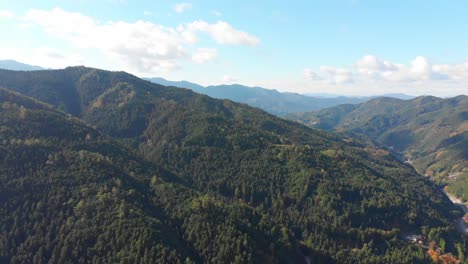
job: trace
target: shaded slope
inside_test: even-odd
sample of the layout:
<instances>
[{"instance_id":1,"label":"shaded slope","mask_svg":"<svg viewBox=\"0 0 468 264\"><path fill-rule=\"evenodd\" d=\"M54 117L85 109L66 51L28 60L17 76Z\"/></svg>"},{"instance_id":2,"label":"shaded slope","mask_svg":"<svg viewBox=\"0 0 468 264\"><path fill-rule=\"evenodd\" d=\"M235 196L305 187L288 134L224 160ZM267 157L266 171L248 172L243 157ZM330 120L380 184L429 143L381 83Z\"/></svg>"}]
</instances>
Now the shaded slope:
<instances>
[{"instance_id":1,"label":"shaded slope","mask_svg":"<svg viewBox=\"0 0 468 264\"><path fill-rule=\"evenodd\" d=\"M257 224L260 215L242 204L229 204L208 195L200 194L180 184L178 179L160 167L140 159L127 149L112 142L80 121L23 96L0 89L0 210L0 260L13 263L38 262L62 263L67 262L107 262L184 263L192 261L196 263L221 262L234 259L241 263L264 262L266 258L275 261L286 259L300 260L300 254L277 243L270 250L270 241L277 240L264 231L280 227L272 221L264 224Z\"/></svg>"},{"instance_id":2,"label":"shaded slope","mask_svg":"<svg viewBox=\"0 0 468 264\"><path fill-rule=\"evenodd\" d=\"M0 171L1 178L0 201L0 227L2 235L0 239L0 255L13 263L22 262L42 262L48 260L52 262L101 260L114 262L125 259L129 261L143 259L141 252L147 252L146 258L154 260L176 260L188 252L176 239L176 233L162 223L160 218L153 213L154 208L149 201L148 192L141 188L142 180L131 176L137 171L149 172L140 161L122 149L106 140L96 131L86 126L80 121L53 110L42 104L0 89L0 132L1 136L0 149L1 162Z\"/></svg>"}]
</instances>

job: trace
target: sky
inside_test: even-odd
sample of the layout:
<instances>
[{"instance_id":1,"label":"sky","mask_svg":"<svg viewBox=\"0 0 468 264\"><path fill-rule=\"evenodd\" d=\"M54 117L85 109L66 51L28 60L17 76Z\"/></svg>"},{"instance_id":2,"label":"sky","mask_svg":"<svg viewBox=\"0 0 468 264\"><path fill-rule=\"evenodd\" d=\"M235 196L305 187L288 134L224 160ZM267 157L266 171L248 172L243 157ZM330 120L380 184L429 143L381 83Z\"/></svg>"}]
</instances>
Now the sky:
<instances>
[{"instance_id":1,"label":"sky","mask_svg":"<svg viewBox=\"0 0 468 264\"><path fill-rule=\"evenodd\" d=\"M102 0L44 0L38 1L0 0L0 29L2 33L0 44L0 59L10 59L47 68L59 68L80 65L110 70L126 71L141 77L161 77L171 80L185 80L204 85L235 83L301 93L327 93L347 95L373 95L389 93L404 93L412 95L432 95L445 97L468 93L468 1L464 0L406 0L382 1L368 0L286 1L282 0L228 1Z\"/></svg>"}]
</instances>

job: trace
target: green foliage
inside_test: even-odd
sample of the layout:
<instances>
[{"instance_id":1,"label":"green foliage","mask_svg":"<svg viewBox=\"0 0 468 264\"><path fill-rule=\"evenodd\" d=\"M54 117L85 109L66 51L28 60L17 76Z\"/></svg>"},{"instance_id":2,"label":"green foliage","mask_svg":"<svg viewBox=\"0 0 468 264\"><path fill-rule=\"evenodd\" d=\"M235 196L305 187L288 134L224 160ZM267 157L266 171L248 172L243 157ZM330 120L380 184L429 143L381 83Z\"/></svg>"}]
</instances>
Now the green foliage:
<instances>
[{"instance_id":1,"label":"green foliage","mask_svg":"<svg viewBox=\"0 0 468 264\"><path fill-rule=\"evenodd\" d=\"M453 98L444 99L428 96L419 97L411 100L403 100L388 98L378 98L359 105L344 105L309 113L290 115L289 118L300 122L308 126L339 131L382 145L403 156L422 174L428 175L438 183L449 183L449 192L463 199L468 199L468 185L466 181L468 162L468 96L461 95Z\"/></svg>"},{"instance_id":2,"label":"green foliage","mask_svg":"<svg viewBox=\"0 0 468 264\"><path fill-rule=\"evenodd\" d=\"M213 197L199 194L180 183L180 179L158 166L141 159L130 150L108 139L79 121L53 109L47 109L31 100L24 105L24 97L17 97L0 88L0 103L8 102L8 108L0 107L0 136L0 163L0 259L13 263L42 262L62 263L67 262L179 263L186 262L225 262L234 258L240 263L262 262L264 255L271 254L266 241L275 240L270 235L262 233L253 223L255 213L252 209L234 204L225 204ZM298 253L289 252L288 257L294 258ZM191 208L190 203L200 204Z\"/></svg>"},{"instance_id":3,"label":"green foliage","mask_svg":"<svg viewBox=\"0 0 468 264\"><path fill-rule=\"evenodd\" d=\"M93 126L96 130L77 119L43 105L0 89L2 101L0 124L1 189L0 196L0 231L0 255L14 262L31 262L35 258L60 262L67 258L74 262L103 262L238 263L301 262L307 255L316 263L353 263L360 262L383 263L415 263L427 261L418 249L403 242L399 237L406 232L420 232L421 225L431 229L450 228L459 211L438 191L437 187L394 158L368 146L346 141L331 133L309 129L296 123L280 119L259 110L225 100L217 100L181 89L158 86L124 73L114 73L79 67L62 70L30 73L1 72L0 84L38 98L57 107L64 104L63 108ZM453 236L445 240L447 249L455 249L454 243L465 243L462 237ZM78 94L75 98L47 96L49 90L57 94Z\"/></svg>"},{"instance_id":4,"label":"green foliage","mask_svg":"<svg viewBox=\"0 0 468 264\"><path fill-rule=\"evenodd\" d=\"M462 173L458 175L457 181L453 181L448 184L448 191L453 194L457 197L459 197L462 202L468 202L468 192L465 190L468 190L468 169L462 172Z\"/></svg>"}]
</instances>

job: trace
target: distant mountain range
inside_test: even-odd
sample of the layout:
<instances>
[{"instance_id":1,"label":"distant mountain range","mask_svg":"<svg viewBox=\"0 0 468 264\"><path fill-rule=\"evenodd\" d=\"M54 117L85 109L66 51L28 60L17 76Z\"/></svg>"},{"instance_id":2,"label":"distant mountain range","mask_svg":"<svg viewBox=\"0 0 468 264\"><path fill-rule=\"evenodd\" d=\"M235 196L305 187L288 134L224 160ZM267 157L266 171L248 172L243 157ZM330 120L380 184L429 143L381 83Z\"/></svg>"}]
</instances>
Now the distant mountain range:
<instances>
[{"instance_id":1,"label":"distant mountain range","mask_svg":"<svg viewBox=\"0 0 468 264\"><path fill-rule=\"evenodd\" d=\"M250 87L238 84L209 86L205 87L198 84L186 81L171 81L158 77L144 79L162 85L189 89L195 92L219 99L228 99L237 102L260 108L272 114L283 116L292 113L313 111L335 106L342 104L357 104L379 96L346 96L326 93L306 94L308 95L288 92L280 92L276 90L259 87ZM24 71L46 70L38 66L30 65L12 60L0 60L0 69ZM387 94L385 96L403 99L410 99L414 97L403 94Z\"/></svg>"},{"instance_id":2,"label":"distant mountain range","mask_svg":"<svg viewBox=\"0 0 468 264\"><path fill-rule=\"evenodd\" d=\"M43 70L45 69L39 66L30 65L19 62L12 60L0 60L0 69L14 70L19 71L28 71Z\"/></svg>"},{"instance_id":3,"label":"distant mountain range","mask_svg":"<svg viewBox=\"0 0 468 264\"><path fill-rule=\"evenodd\" d=\"M384 94L372 96L352 96L350 97L366 98L387 97L396 98L406 100L415 98L415 96L405 94L401 93L387 93L389 94ZM309 93L305 94L305 95L313 97L326 98L334 98L338 97L343 96L343 95L328 93Z\"/></svg>"},{"instance_id":4,"label":"distant mountain range","mask_svg":"<svg viewBox=\"0 0 468 264\"><path fill-rule=\"evenodd\" d=\"M312 111L330 107L342 104L356 104L364 102L378 96L364 97L353 97L329 94L324 93L307 95L287 92L280 92L276 90L259 87L250 87L238 84L209 86L205 87L197 84L185 81L170 81L163 78L155 77L157 78L146 78L146 80L163 85L189 89L199 93L208 95L208 96L220 99L228 99L237 102L243 103L260 108L270 113L281 116L292 113ZM414 98L404 94L391 94L388 96L404 99Z\"/></svg>"},{"instance_id":5,"label":"distant mountain range","mask_svg":"<svg viewBox=\"0 0 468 264\"><path fill-rule=\"evenodd\" d=\"M456 97L443 99L431 96L423 96L408 100L403 100L392 98L377 98L358 105L342 105L313 112L289 115L288 118L312 127L343 132L354 136L367 138L377 143L388 147L397 153L401 153L420 173L430 176L438 182L449 183L449 191L468 201L468 96L461 95Z\"/></svg>"}]
</instances>

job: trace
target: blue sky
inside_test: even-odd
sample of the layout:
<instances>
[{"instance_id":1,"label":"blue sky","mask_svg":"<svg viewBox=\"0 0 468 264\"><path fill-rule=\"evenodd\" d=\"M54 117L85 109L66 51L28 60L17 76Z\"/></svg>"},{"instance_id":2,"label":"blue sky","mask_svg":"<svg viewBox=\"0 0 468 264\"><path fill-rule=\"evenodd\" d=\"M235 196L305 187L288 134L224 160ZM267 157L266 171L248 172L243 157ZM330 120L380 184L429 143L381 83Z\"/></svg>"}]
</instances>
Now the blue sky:
<instances>
[{"instance_id":1,"label":"blue sky","mask_svg":"<svg viewBox=\"0 0 468 264\"><path fill-rule=\"evenodd\" d=\"M234 82L302 93L314 93L321 92L364 95L401 92L418 95L427 94L446 96L468 93L468 17L468 1L374 1L352 0L308 1L137 1L123 0L29 1L12 1L0 0L0 28L3 36L0 45L0 59L12 59L49 68L59 68L71 65L82 65L113 70L124 70L140 76L159 76L172 80L187 80L205 85Z\"/></svg>"}]
</instances>

